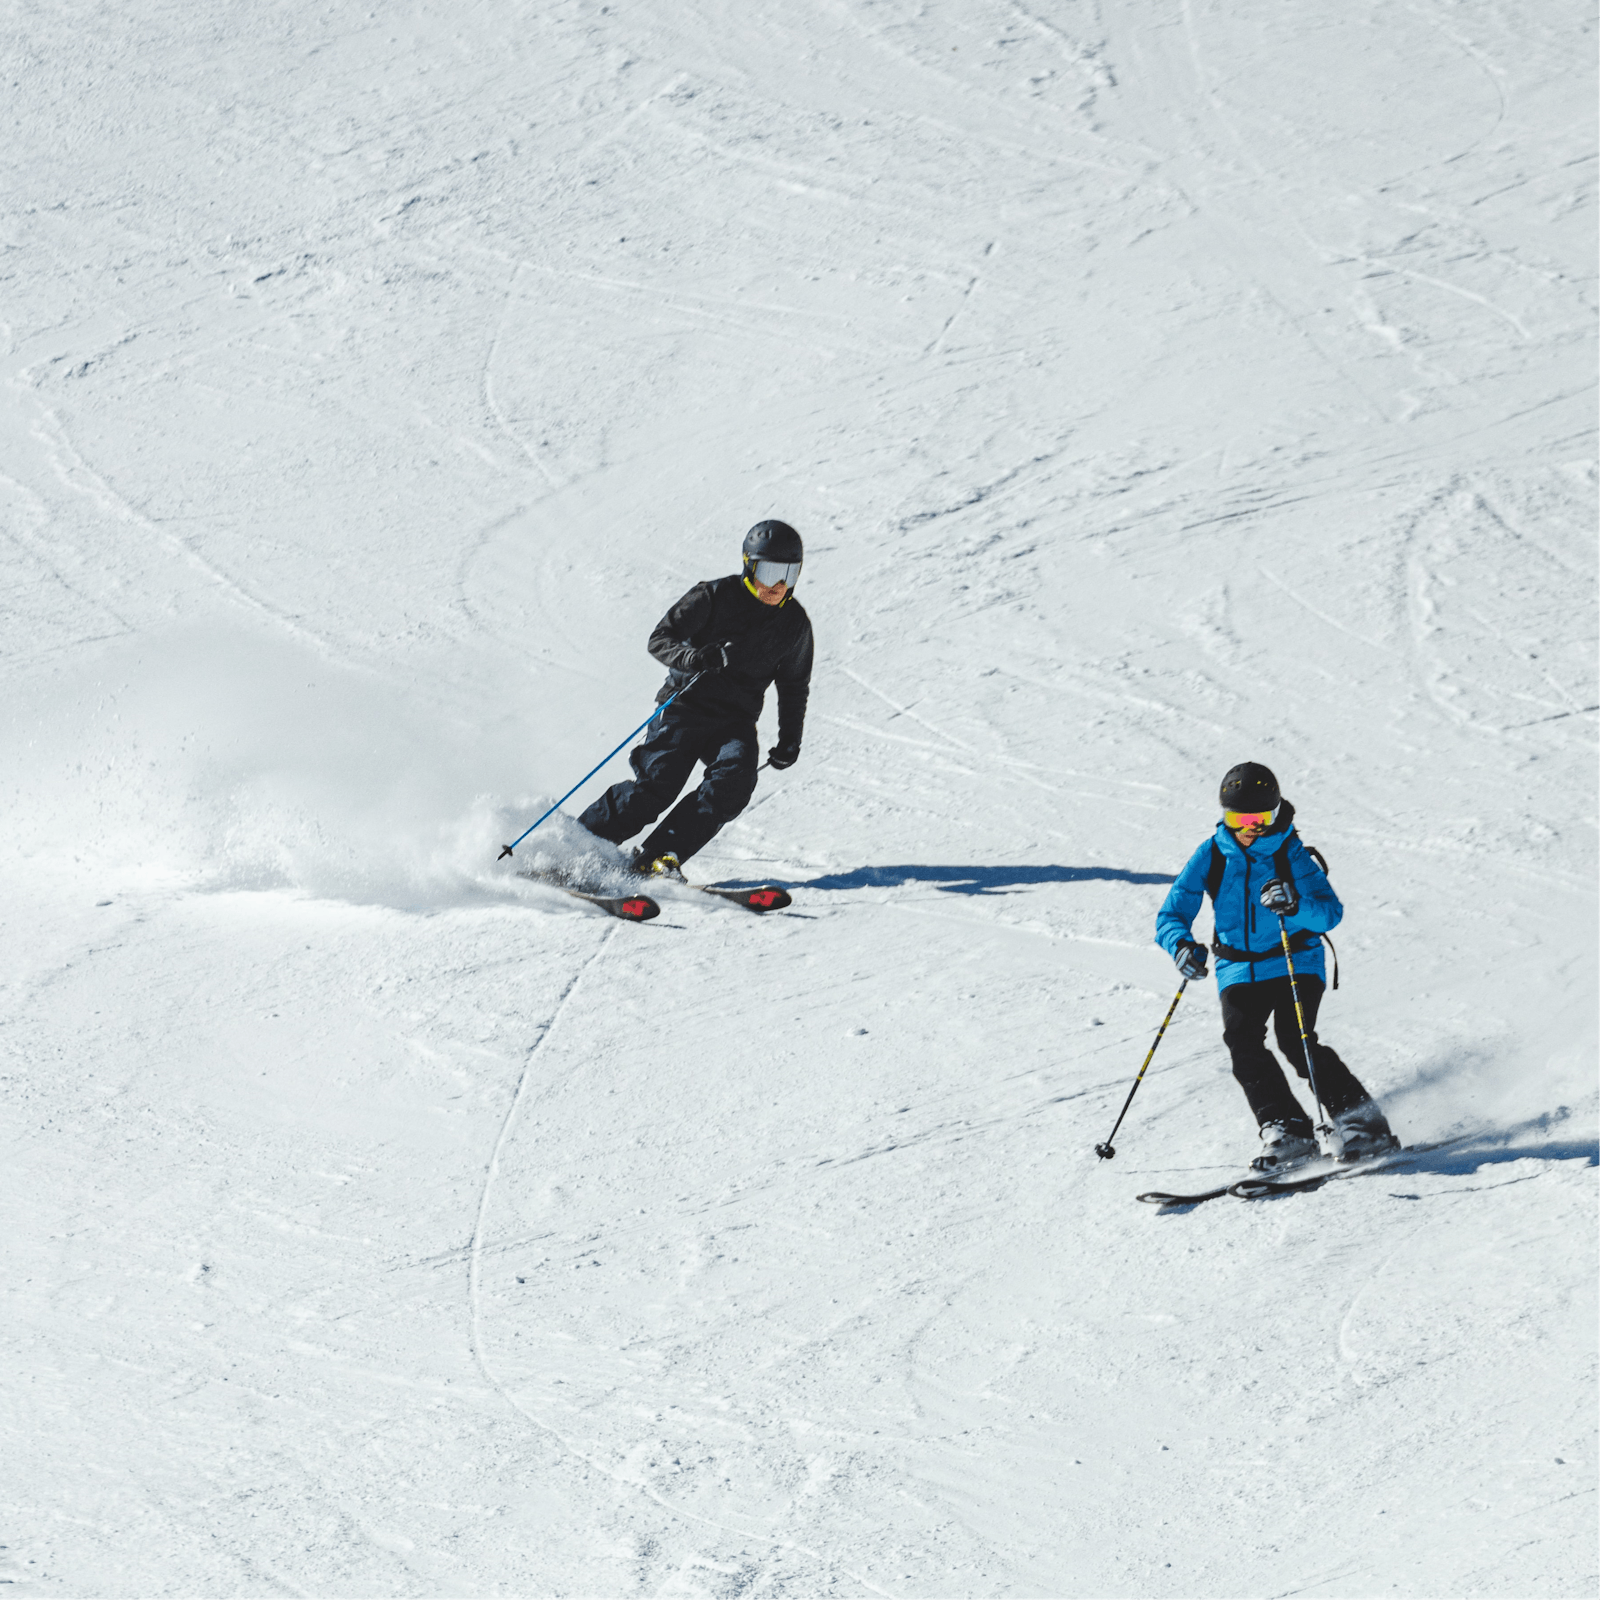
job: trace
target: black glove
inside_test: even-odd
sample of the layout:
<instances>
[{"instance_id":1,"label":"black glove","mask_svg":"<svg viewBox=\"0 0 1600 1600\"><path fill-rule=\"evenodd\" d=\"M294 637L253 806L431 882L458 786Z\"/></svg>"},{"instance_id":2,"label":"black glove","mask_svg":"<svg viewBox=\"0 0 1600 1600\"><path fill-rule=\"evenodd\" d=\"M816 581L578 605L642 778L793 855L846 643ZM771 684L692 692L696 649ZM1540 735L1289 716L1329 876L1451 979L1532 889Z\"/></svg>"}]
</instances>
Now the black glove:
<instances>
[{"instance_id":1,"label":"black glove","mask_svg":"<svg viewBox=\"0 0 1600 1600\"><path fill-rule=\"evenodd\" d=\"M1203 945L1193 940L1181 940L1173 957L1178 970L1185 979L1203 979L1207 974L1207 951Z\"/></svg>"},{"instance_id":2,"label":"black glove","mask_svg":"<svg viewBox=\"0 0 1600 1600\"><path fill-rule=\"evenodd\" d=\"M726 669L730 663L730 641L701 647L693 651L687 664L692 672L705 674L713 674Z\"/></svg>"},{"instance_id":3,"label":"black glove","mask_svg":"<svg viewBox=\"0 0 1600 1600\"><path fill-rule=\"evenodd\" d=\"M1281 880L1273 879L1264 886L1259 897L1261 905L1271 911L1290 917L1298 910L1299 898L1292 884Z\"/></svg>"},{"instance_id":4,"label":"black glove","mask_svg":"<svg viewBox=\"0 0 1600 1600\"><path fill-rule=\"evenodd\" d=\"M781 742L768 750L768 761L773 770L784 770L795 764L799 756L800 748L798 743Z\"/></svg>"}]
</instances>

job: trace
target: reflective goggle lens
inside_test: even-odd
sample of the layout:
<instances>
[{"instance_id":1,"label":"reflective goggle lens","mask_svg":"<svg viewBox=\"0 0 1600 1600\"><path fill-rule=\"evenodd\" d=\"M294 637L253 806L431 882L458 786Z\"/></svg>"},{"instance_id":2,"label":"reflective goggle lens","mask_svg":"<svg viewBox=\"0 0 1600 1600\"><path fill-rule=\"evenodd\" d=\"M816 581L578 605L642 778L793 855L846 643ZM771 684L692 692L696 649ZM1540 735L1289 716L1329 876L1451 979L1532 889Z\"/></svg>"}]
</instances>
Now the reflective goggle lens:
<instances>
[{"instance_id":1,"label":"reflective goggle lens","mask_svg":"<svg viewBox=\"0 0 1600 1600\"><path fill-rule=\"evenodd\" d=\"M782 582L791 590L800 574L801 562L785 563L763 560L759 560L754 563L753 574L754 581L763 588L773 587Z\"/></svg>"},{"instance_id":2,"label":"reflective goggle lens","mask_svg":"<svg viewBox=\"0 0 1600 1600\"><path fill-rule=\"evenodd\" d=\"M1278 808L1275 807L1268 811L1247 812L1225 811L1223 817L1225 825L1231 830L1235 831L1249 827L1258 828L1268 828L1276 816Z\"/></svg>"}]
</instances>

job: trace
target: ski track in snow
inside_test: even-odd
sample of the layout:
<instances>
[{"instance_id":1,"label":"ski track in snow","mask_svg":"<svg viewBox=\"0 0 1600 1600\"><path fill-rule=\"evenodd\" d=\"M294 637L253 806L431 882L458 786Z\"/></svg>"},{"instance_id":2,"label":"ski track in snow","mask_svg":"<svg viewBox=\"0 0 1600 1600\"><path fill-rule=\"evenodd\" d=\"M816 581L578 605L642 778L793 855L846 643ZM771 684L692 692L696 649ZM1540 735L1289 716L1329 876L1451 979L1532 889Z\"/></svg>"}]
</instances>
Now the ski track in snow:
<instances>
[{"instance_id":1,"label":"ski track in snow","mask_svg":"<svg viewBox=\"0 0 1600 1600\"><path fill-rule=\"evenodd\" d=\"M1376 8L809 0L795 7L275 8L211 26L139 0L13 19L13 171L0 354L0 790L9 799L0 991L9 1397L0 1580L19 1594L1531 1595L1594 1594L1597 1056L1593 19L1568 1ZM789 883L794 907L763 920L666 886L656 922L623 927L507 871L495 855L644 714L660 680L643 640L689 582L730 568L744 526L773 514L802 527L819 658L804 752L694 864L708 881ZM1213 823L1216 776L1248 756L1273 764L1348 906L1322 1029L1415 1142L1460 1141L1311 1193L1159 1216L1133 1195L1237 1173L1254 1136L1222 1052L1215 990L1191 986L1132 1105L1113 1163L1094 1159L1175 988L1150 926L1170 880ZM555 817L518 856L570 860L585 837Z\"/></svg>"},{"instance_id":2,"label":"ski track in snow","mask_svg":"<svg viewBox=\"0 0 1600 1600\"><path fill-rule=\"evenodd\" d=\"M677 1507L642 1480L628 1478L581 1448L575 1441L537 1416L496 1376L482 1349L480 1296L481 1266L494 1182L499 1173L501 1154L513 1132L540 1048L559 1023L568 1003L577 996L585 975L622 930L614 925L560 996L549 1021L531 1045L487 1169L468 1258L473 1352L475 1361L486 1382L539 1431L555 1439L569 1456L635 1490L674 1517L690 1524L703 1524L722 1534L792 1550L828 1568L840 1565L825 1555L790 1541L751 1533ZM857 1574L846 1573L871 1594L885 1593Z\"/></svg>"}]
</instances>

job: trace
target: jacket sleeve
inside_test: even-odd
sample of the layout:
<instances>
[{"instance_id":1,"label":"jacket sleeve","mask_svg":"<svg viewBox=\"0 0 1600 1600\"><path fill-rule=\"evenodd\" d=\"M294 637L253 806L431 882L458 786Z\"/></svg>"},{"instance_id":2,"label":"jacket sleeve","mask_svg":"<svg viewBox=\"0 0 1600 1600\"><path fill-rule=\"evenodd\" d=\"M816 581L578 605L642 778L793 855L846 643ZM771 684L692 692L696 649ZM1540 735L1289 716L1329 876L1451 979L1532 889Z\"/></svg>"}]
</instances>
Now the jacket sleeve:
<instances>
[{"instance_id":1,"label":"jacket sleeve","mask_svg":"<svg viewBox=\"0 0 1600 1600\"><path fill-rule=\"evenodd\" d=\"M1302 928L1314 933L1330 931L1341 923L1344 908L1328 879L1296 834L1290 845L1289 863L1300 903L1294 915L1285 919L1290 932Z\"/></svg>"},{"instance_id":2,"label":"jacket sleeve","mask_svg":"<svg viewBox=\"0 0 1600 1600\"><path fill-rule=\"evenodd\" d=\"M708 626L712 618L713 602L708 584L697 584L675 603L659 622L649 638L648 652L663 665L676 671L691 672L695 670L691 662L697 643L696 636Z\"/></svg>"},{"instance_id":3,"label":"jacket sleeve","mask_svg":"<svg viewBox=\"0 0 1600 1600\"><path fill-rule=\"evenodd\" d=\"M1192 938L1192 925L1204 899L1206 874L1210 863L1211 843L1209 839L1195 851L1174 881L1157 916L1155 940L1170 955L1175 957L1180 941Z\"/></svg>"},{"instance_id":4,"label":"jacket sleeve","mask_svg":"<svg viewBox=\"0 0 1600 1600\"><path fill-rule=\"evenodd\" d=\"M778 743L798 749L802 741L814 656L813 634L808 620L803 635L787 653L774 676L779 714Z\"/></svg>"}]
</instances>

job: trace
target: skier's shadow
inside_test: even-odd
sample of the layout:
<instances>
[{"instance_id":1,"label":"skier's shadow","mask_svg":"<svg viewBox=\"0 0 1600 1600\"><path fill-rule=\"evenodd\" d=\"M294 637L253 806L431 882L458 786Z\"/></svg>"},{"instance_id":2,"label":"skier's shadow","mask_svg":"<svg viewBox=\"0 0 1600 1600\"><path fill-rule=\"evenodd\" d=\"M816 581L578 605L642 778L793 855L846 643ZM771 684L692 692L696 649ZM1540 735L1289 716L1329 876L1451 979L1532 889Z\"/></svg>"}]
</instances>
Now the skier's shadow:
<instances>
[{"instance_id":1,"label":"skier's shadow","mask_svg":"<svg viewBox=\"0 0 1600 1600\"><path fill-rule=\"evenodd\" d=\"M815 890L855 890L878 887L898 887L910 884L928 884L941 892L966 895L988 895L1008 893L1045 884L1102 881L1138 884L1170 884L1173 874L1145 873L1109 867L1078 867L1053 865L983 866L907 865L865 866L794 883L794 887Z\"/></svg>"},{"instance_id":2,"label":"skier's shadow","mask_svg":"<svg viewBox=\"0 0 1600 1600\"><path fill-rule=\"evenodd\" d=\"M1507 1137L1468 1140L1417 1155L1405 1161L1404 1174L1427 1173L1449 1176L1469 1176L1490 1167L1528 1160L1554 1162L1581 1160L1590 1166L1600 1165L1600 1140L1580 1138L1520 1141L1515 1133Z\"/></svg>"}]
</instances>

